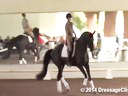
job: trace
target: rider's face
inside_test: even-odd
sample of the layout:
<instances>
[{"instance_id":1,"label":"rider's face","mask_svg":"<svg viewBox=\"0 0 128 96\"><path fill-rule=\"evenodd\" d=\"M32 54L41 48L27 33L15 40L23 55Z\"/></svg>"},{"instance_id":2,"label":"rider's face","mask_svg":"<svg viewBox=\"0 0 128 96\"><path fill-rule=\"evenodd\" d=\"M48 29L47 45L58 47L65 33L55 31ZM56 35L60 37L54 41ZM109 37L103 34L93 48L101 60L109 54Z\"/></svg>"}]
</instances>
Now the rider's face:
<instances>
[{"instance_id":1,"label":"rider's face","mask_svg":"<svg viewBox=\"0 0 128 96\"><path fill-rule=\"evenodd\" d=\"M72 21L72 18L68 18L69 21Z\"/></svg>"}]
</instances>

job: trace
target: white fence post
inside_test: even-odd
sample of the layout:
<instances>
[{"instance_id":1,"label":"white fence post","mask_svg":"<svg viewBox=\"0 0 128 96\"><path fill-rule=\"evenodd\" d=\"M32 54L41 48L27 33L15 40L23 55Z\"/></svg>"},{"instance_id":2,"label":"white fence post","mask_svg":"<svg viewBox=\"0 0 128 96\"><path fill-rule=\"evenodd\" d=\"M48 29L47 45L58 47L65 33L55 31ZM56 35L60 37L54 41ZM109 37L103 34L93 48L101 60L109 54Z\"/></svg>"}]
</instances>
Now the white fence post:
<instances>
[{"instance_id":1,"label":"white fence post","mask_svg":"<svg viewBox=\"0 0 128 96\"><path fill-rule=\"evenodd\" d=\"M113 79L112 72L112 70L108 69L106 71L106 77L104 78L109 79Z\"/></svg>"}]
</instances>

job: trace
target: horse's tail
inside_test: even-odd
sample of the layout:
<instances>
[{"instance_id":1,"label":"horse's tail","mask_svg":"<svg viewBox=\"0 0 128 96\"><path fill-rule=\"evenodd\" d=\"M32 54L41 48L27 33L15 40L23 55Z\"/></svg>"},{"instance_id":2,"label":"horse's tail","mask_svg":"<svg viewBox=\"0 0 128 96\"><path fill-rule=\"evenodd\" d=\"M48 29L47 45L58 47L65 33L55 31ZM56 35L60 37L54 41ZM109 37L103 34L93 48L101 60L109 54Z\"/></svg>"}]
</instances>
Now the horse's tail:
<instances>
[{"instance_id":1,"label":"horse's tail","mask_svg":"<svg viewBox=\"0 0 128 96\"><path fill-rule=\"evenodd\" d=\"M50 63L51 57L51 53L53 49L49 49L51 50L48 50L45 54L43 62L43 67L42 71L38 74L37 74L36 78L37 80L41 80L45 77L47 73L48 65Z\"/></svg>"}]
</instances>

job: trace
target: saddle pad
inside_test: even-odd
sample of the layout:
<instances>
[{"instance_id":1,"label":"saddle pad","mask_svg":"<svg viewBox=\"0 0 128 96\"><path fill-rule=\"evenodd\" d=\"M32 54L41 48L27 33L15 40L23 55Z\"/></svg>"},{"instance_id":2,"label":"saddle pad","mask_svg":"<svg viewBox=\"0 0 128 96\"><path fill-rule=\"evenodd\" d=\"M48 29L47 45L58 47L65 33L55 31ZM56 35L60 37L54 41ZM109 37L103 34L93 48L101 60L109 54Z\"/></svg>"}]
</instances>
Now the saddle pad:
<instances>
[{"instance_id":1,"label":"saddle pad","mask_svg":"<svg viewBox=\"0 0 128 96\"><path fill-rule=\"evenodd\" d=\"M31 44L33 41L34 40L30 37L32 36L28 36L28 39Z\"/></svg>"},{"instance_id":2,"label":"saddle pad","mask_svg":"<svg viewBox=\"0 0 128 96\"><path fill-rule=\"evenodd\" d=\"M63 48L62 49L61 57L68 57L67 50L67 45L64 44Z\"/></svg>"}]
</instances>

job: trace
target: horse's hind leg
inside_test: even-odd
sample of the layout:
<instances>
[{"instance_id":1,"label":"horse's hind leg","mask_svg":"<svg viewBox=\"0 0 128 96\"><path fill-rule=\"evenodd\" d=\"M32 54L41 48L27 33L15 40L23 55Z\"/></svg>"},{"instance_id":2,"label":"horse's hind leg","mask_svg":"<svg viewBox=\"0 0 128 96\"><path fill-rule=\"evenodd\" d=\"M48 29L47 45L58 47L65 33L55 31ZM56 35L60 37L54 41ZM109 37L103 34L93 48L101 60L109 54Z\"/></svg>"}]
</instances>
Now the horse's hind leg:
<instances>
[{"instance_id":1,"label":"horse's hind leg","mask_svg":"<svg viewBox=\"0 0 128 96\"><path fill-rule=\"evenodd\" d=\"M23 64L22 57L22 53L20 51L19 56L19 64Z\"/></svg>"},{"instance_id":2,"label":"horse's hind leg","mask_svg":"<svg viewBox=\"0 0 128 96\"><path fill-rule=\"evenodd\" d=\"M83 82L83 85L84 87L87 86L87 75L83 67L84 66L78 66L78 67L82 73L83 73L85 78Z\"/></svg>"},{"instance_id":3,"label":"horse's hind leg","mask_svg":"<svg viewBox=\"0 0 128 96\"><path fill-rule=\"evenodd\" d=\"M17 48L19 55L19 63L21 64L25 63L23 64L27 64L27 62L23 57L23 53L24 49L17 47Z\"/></svg>"},{"instance_id":4,"label":"horse's hind leg","mask_svg":"<svg viewBox=\"0 0 128 96\"><path fill-rule=\"evenodd\" d=\"M23 64L27 64L27 62L23 57L23 53L21 53L23 52L19 53L19 63L21 64L25 63Z\"/></svg>"},{"instance_id":5,"label":"horse's hind leg","mask_svg":"<svg viewBox=\"0 0 128 96\"><path fill-rule=\"evenodd\" d=\"M59 67L58 65L58 69L57 82L57 91L61 93L62 93L62 89L61 82L62 80L62 82L66 88L66 91L69 91L70 89L69 85L68 84L64 78L63 76L62 78L62 74L64 66L65 65L60 65Z\"/></svg>"},{"instance_id":6,"label":"horse's hind leg","mask_svg":"<svg viewBox=\"0 0 128 96\"><path fill-rule=\"evenodd\" d=\"M57 91L61 93L62 91L61 81L63 68L62 69L61 64L58 68L57 83Z\"/></svg>"},{"instance_id":7,"label":"horse's hind leg","mask_svg":"<svg viewBox=\"0 0 128 96\"><path fill-rule=\"evenodd\" d=\"M86 70L88 75L89 83L92 89L93 87L94 89L94 84L92 78L91 80L90 69L88 63L84 66Z\"/></svg>"}]
</instances>

